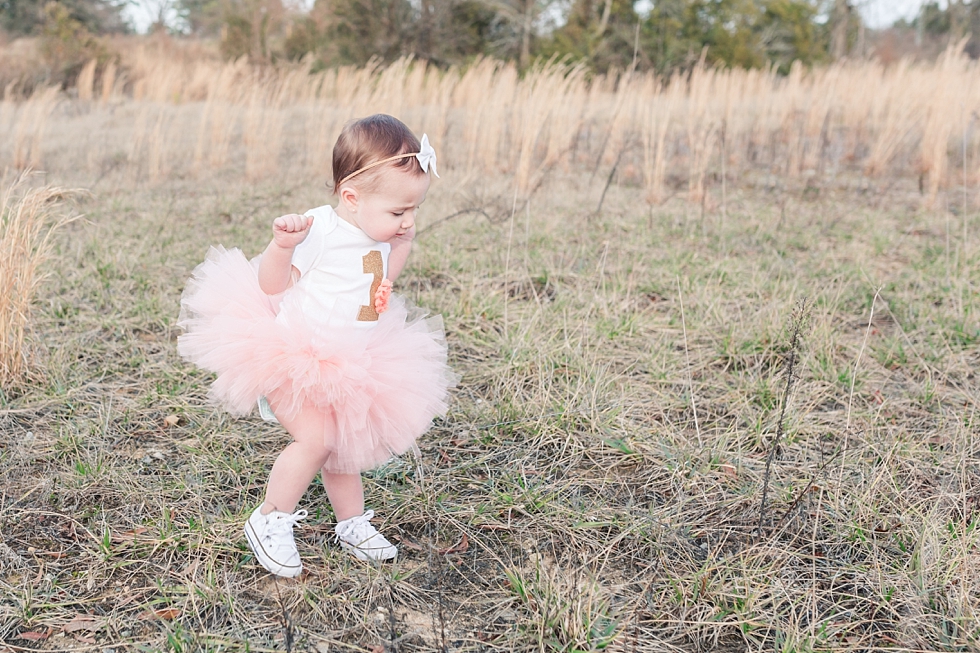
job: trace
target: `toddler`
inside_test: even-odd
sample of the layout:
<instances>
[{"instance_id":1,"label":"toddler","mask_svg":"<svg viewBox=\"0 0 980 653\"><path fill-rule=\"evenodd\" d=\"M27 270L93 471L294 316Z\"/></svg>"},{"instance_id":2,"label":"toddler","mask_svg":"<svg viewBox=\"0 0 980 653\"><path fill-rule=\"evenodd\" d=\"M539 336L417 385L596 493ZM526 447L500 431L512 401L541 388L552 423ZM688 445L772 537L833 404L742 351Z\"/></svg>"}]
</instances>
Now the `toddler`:
<instances>
[{"instance_id":1,"label":"toddler","mask_svg":"<svg viewBox=\"0 0 980 653\"><path fill-rule=\"evenodd\" d=\"M248 544L260 564L272 574L295 578L303 569L293 538L293 526L308 513L295 507L319 471L337 522L335 533L340 545L362 561L394 559L398 550L369 523L374 511L365 511L360 473L410 449L436 416L445 412L448 392L455 379L446 362L446 346L440 318L425 319L390 290L406 262L415 231L415 216L436 171L436 156L424 134L421 143L401 121L380 113L346 125L333 150L334 193L338 198L336 209L328 205L274 219L272 240L264 252L249 263L239 249L212 248L191 279L183 294L178 350L182 357L217 374L208 396L232 414L244 415L258 404L263 416L282 424L294 440L279 454L270 474L263 503L249 516L244 529Z\"/></svg>"}]
</instances>

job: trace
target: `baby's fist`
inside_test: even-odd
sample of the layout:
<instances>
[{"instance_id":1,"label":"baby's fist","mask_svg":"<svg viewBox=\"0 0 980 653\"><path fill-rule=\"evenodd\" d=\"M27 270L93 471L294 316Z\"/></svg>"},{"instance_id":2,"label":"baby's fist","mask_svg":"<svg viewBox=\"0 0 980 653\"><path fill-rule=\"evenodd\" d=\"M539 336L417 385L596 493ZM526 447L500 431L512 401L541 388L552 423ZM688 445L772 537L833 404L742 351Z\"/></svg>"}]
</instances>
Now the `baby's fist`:
<instances>
[{"instance_id":1,"label":"baby's fist","mask_svg":"<svg viewBox=\"0 0 980 653\"><path fill-rule=\"evenodd\" d=\"M273 223L273 239L276 244L283 248L290 249L294 248L305 240L308 234L314 217L294 214L288 214L275 219Z\"/></svg>"}]
</instances>

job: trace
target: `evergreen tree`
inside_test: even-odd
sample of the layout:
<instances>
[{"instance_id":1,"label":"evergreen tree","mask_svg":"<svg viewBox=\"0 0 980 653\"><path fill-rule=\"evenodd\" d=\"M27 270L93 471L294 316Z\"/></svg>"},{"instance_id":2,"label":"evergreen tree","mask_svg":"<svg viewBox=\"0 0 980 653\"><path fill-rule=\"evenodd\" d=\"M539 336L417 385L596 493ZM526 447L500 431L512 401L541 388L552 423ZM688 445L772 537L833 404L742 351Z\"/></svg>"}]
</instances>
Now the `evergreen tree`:
<instances>
[{"instance_id":1,"label":"evergreen tree","mask_svg":"<svg viewBox=\"0 0 980 653\"><path fill-rule=\"evenodd\" d=\"M578 60L586 60L596 71L605 72L611 68L624 69L632 65L634 57L640 57L638 64L649 65L649 61L643 60L644 53L638 49L638 29L640 20L631 0L575 0L565 25L555 31L551 39L543 44L540 53L545 56L554 55L569 55Z\"/></svg>"},{"instance_id":2,"label":"evergreen tree","mask_svg":"<svg viewBox=\"0 0 980 653\"><path fill-rule=\"evenodd\" d=\"M632 0L317 0L310 15L286 15L281 0L178 0L189 31L198 34L222 34L222 50L229 59L244 55L264 61L282 56L297 60L313 52L321 65L364 64L373 59L385 63L409 54L445 67L464 62L482 54L517 61L523 69L537 57L567 56L599 72L636 66L641 70L653 68L663 72L693 66L703 55L709 64L750 67L772 64L785 74L795 60L810 64L827 58L832 35L838 32L837 48L850 49L857 19L848 0L655 0L647 16L639 16ZM821 21L820 5L831 1L845 22Z\"/></svg>"},{"instance_id":3,"label":"evergreen tree","mask_svg":"<svg viewBox=\"0 0 980 653\"><path fill-rule=\"evenodd\" d=\"M510 35L497 15L481 0L318 0L309 16L300 17L292 22L286 42L286 53L289 58L298 59L312 52L323 65L352 64L363 65L373 58L388 62L407 54L443 66L453 65L480 55L505 54L494 49L500 40L510 41Z\"/></svg>"},{"instance_id":4,"label":"evergreen tree","mask_svg":"<svg viewBox=\"0 0 980 653\"><path fill-rule=\"evenodd\" d=\"M281 0L222 0L220 19L221 51L227 60L246 56L253 61L271 61L282 55L284 49L286 12Z\"/></svg>"},{"instance_id":5,"label":"evergreen tree","mask_svg":"<svg viewBox=\"0 0 980 653\"><path fill-rule=\"evenodd\" d=\"M745 67L759 67L770 61L786 72L794 59L809 64L820 60L825 56L827 44L825 30L817 22L818 8L813 0L659 0L643 24L641 41L644 52L658 70L665 71L693 66L703 53L708 63Z\"/></svg>"},{"instance_id":6,"label":"evergreen tree","mask_svg":"<svg viewBox=\"0 0 980 653\"><path fill-rule=\"evenodd\" d=\"M949 0L944 6L933 0L924 4L911 26L915 28L918 46L922 46L924 42L931 43L933 47L943 48L956 44L964 37L968 38L965 52L974 59L980 57L980 1Z\"/></svg>"},{"instance_id":7,"label":"evergreen tree","mask_svg":"<svg viewBox=\"0 0 980 653\"><path fill-rule=\"evenodd\" d=\"M49 4L55 4L72 20L84 27L89 33L98 34L126 31L127 27L120 13L125 3L121 0L54 0L0 0L0 28L14 35L34 35L39 33L46 19L45 7Z\"/></svg>"},{"instance_id":8,"label":"evergreen tree","mask_svg":"<svg viewBox=\"0 0 980 653\"><path fill-rule=\"evenodd\" d=\"M389 62L412 51L411 43L416 27L416 16L409 0L334 0L327 2L317 0L314 10L324 27L323 32L324 50L330 63L363 64L374 58Z\"/></svg>"},{"instance_id":9,"label":"evergreen tree","mask_svg":"<svg viewBox=\"0 0 980 653\"><path fill-rule=\"evenodd\" d=\"M476 0L494 15L489 32L490 39L487 45L490 52L505 59L517 60L522 69L531 63L532 56L537 53L539 44L538 34L542 19L551 12L555 4L555 0Z\"/></svg>"},{"instance_id":10,"label":"evergreen tree","mask_svg":"<svg viewBox=\"0 0 980 653\"><path fill-rule=\"evenodd\" d=\"M178 15L182 23L182 31L197 36L212 37L220 34L222 25L222 17L227 12L223 9L219 0L179 0L176 7Z\"/></svg>"},{"instance_id":11,"label":"evergreen tree","mask_svg":"<svg viewBox=\"0 0 980 653\"><path fill-rule=\"evenodd\" d=\"M777 67L781 73L788 73L792 62L796 60L809 64L824 61L828 57L827 49L828 41L826 28L817 22L818 8L812 4L795 0L769 0L760 18L759 25L762 46L767 60Z\"/></svg>"}]
</instances>

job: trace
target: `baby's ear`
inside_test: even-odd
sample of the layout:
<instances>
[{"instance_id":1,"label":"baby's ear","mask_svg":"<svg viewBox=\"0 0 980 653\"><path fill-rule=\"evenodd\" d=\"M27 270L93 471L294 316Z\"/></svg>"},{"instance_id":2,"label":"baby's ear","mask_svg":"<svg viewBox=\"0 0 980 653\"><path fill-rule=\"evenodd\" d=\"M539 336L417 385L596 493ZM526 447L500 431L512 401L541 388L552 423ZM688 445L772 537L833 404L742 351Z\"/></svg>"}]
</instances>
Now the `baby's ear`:
<instances>
[{"instance_id":1,"label":"baby's ear","mask_svg":"<svg viewBox=\"0 0 980 653\"><path fill-rule=\"evenodd\" d=\"M356 210L358 202L358 195L357 190L349 186L342 189L340 193L340 200L346 205L349 210Z\"/></svg>"}]
</instances>

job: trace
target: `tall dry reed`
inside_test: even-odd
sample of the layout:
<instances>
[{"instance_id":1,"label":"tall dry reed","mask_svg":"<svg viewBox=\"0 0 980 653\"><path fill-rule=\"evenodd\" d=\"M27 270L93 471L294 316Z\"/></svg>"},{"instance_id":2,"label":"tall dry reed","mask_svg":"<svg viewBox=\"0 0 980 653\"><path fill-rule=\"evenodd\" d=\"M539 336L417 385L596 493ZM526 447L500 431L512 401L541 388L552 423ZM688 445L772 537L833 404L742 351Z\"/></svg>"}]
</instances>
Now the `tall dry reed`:
<instances>
[{"instance_id":1,"label":"tall dry reed","mask_svg":"<svg viewBox=\"0 0 980 653\"><path fill-rule=\"evenodd\" d=\"M28 358L25 347L31 320L31 308L36 292L45 276L43 265L50 252L51 236L55 229L76 218L65 215L63 200L78 191L54 187L29 187L29 174L24 172L0 192L0 389L6 390L24 380L27 373Z\"/></svg>"},{"instance_id":2,"label":"tall dry reed","mask_svg":"<svg viewBox=\"0 0 980 653\"><path fill-rule=\"evenodd\" d=\"M253 180L284 174L283 153L297 154L309 177L322 178L327 172L333 142L346 120L376 112L393 112L433 141L443 165L476 175L512 175L521 194L537 187L545 172L557 166L586 166L612 180L617 165L626 179L643 183L649 201L663 200L668 170L686 171L673 177L686 184L689 201L702 203L708 194L724 193L726 180L753 173L811 177L848 171L857 175L923 175L924 204L929 206L952 181L948 157L980 146L980 130L967 130L967 123L980 109L980 64L969 60L958 45L933 63L908 61L889 67L874 61L845 61L812 70L796 64L784 78L772 70L720 70L700 65L687 74L664 79L652 73L616 72L588 77L581 68L553 61L520 75L514 65L483 58L462 69L441 70L407 57L384 68L372 65L313 71L304 63L261 68L247 63L177 57L143 46L123 55L127 78L120 81L112 64L102 71L101 100L124 91L141 106L131 126L104 120L105 129L124 131L140 175L155 177L235 168ZM44 151L44 125L60 96L48 88L19 103L10 156L17 166L39 165ZM188 153L170 137L176 128L160 122L164 106L189 105L196 141ZM95 98L95 68L89 63L80 79L79 98ZM968 168L954 183L975 184L980 170ZM147 145L156 137L169 145L152 151ZM707 188L707 180L720 176L723 183Z\"/></svg>"},{"instance_id":3,"label":"tall dry reed","mask_svg":"<svg viewBox=\"0 0 980 653\"><path fill-rule=\"evenodd\" d=\"M911 102L897 102L893 99L900 96L894 86L902 83L910 62L904 60L891 70L882 72L880 76L881 87L878 92L874 93L871 102L871 124L879 126L865 164L865 171L869 176L876 177L883 175L888 169L907 136L914 131L916 126L923 123L926 107L919 103Z\"/></svg>"},{"instance_id":4,"label":"tall dry reed","mask_svg":"<svg viewBox=\"0 0 980 653\"><path fill-rule=\"evenodd\" d=\"M22 170L31 167L36 168L41 166L43 162L42 149L42 140L47 123L59 99L59 89L56 87L38 88L22 106L14 131L13 139L13 166Z\"/></svg>"},{"instance_id":5,"label":"tall dry reed","mask_svg":"<svg viewBox=\"0 0 980 653\"><path fill-rule=\"evenodd\" d=\"M278 172L285 116L283 112L286 88L282 85L263 85L257 81L250 95L245 114L243 139L245 150L245 160L246 179L256 180L268 177Z\"/></svg>"},{"instance_id":6,"label":"tall dry reed","mask_svg":"<svg viewBox=\"0 0 980 653\"><path fill-rule=\"evenodd\" d=\"M115 62L111 61L107 65L102 74L100 99L104 103L109 101L114 93L116 81L117 67Z\"/></svg>"},{"instance_id":7,"label":"tall dry reed","mask_svg":"<svg viewBox=\"0 0 980 653\"><path fill-rule=\"evenodd\" d=\"M922 137L921 154L921 169L927 178L927 204L932 207L936 202L940 187L945 183L948 165L950 140L951 134L962 130L962 118L956 115L962 111L961 106L965 104L963 89L956 83L965 77L964 73L968 73L967 65L962 56L962 51L966 45L964 41L957 46L945 52L938 63L937 75L931 80L932 84L926 87L930 92L927 107L927 118Z\"/></svg>"},{"instance_id":8,"label":"tall dry reed","mask_svg":"<svg viewBox=\"0 0 980 653\"><path fill-rule=\"evenodd\" d=\"M686 117L687 136L690 153L688 164L689 173L688 198L691 203L699 204L705 201L705 180L720 128L720 116L716 105L718 101L719 85L724 73L705 68L703 64L699 64L692 72L690 78Z\"/></svg>"},{"instance_id":9,"label":"tall dry reed","mask_svg":"<svg viewBox=\"0 0 980 653\"><path fill-rule=\"evenodd\" d=\"M79 100L85 102L92 101L94 97L95 79L97 65L98 63L96 59L92 59L83 67L78 76L76 83L77 95Z\"/></svg>"},{"instance_id":10,"label":"tall dry reed","mask_svg":"<svg viewBox=\"0 0 980 653\"><path fill-rule=\"evenodd\" d=\"M166 179L172 170L172 162L171 150L173 149L172 140L173 113L170 107L162 106L157 109L153 125L149 132L147 140L147 171L150 182L159 183Z\"/></svg>"}]
</instances>

